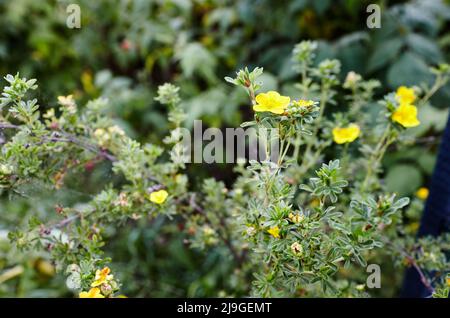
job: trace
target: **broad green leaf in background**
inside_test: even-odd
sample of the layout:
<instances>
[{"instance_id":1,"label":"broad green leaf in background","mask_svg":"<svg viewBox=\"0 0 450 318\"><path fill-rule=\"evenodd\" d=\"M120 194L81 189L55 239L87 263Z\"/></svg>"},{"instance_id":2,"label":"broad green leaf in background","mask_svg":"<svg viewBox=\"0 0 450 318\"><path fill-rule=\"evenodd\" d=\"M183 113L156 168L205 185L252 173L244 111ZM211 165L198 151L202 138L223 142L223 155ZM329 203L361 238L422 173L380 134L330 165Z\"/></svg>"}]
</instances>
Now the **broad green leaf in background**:
<instances>
[{"instance_id":1,"label":"broad green leaf in background","mask_svg":"<svg viewBox=\"0 0 450 318\"><path fill-rule=\"evenodd\" d=\"M215 73L215 69L217 62L215 58L204 46L199 43L190 43L180 50L179 56L180 60L181 67L184 75L189 78L193 76L195 72L196 73L205 79L212 83L217 81Z\"/></svg>"},{"instance_id":2,"label":"broad green leaf in background","mask_svg":"<svg viewBox=\"0 0 450 318\"><path fill-rule=\"evenodd\" d=\"M411 50L415 52L425 59L427 62L435 64L441 62L443 58L440 50L436 43L419 34L413 33L407 36L406 40Z\"/></svg>"},{"instance_id":3,"label":"broad green leaf in background","mask_svg":"<svg viewBox=\"0 0 450 318\"><path fill-rule=\"evenodd\" d=\"M420 172L414 165L404 164L400 164L390 168L385 179L387 188L388 191L397 193L401 196L405 195L409 195L417 190L421 186L423 181L422 176Z\"/></svg>"},{"instance_id":4,"label":"broad green leaf in background","mask_svg":"<svg viewBox=\"0 0 450 318\"><path fill-rule=\"evenodd\" d=\"M393 89L403 85L410 86L416 85L422 82L429 83L432 78L427 65L420 57L415 54L408 52L403 53L399 59L394 62L389 69L387 75L387 79L389 86Z\"/></svg>"},{"instance_id":5,"label":"broad green leaf in background","mask_svg":"<svg viewBox=\"0 0 450 318\"><path fill-rule=\"evenodd\" d=\"M396 57L399 53L404 43L403 39L399 38L393 38L388 40L387 40L382 43L378 46L376 46L372 54L370 55L367 66L367 71L370 72L376 71L383 67Z\"/></svg>"}]
</instances>

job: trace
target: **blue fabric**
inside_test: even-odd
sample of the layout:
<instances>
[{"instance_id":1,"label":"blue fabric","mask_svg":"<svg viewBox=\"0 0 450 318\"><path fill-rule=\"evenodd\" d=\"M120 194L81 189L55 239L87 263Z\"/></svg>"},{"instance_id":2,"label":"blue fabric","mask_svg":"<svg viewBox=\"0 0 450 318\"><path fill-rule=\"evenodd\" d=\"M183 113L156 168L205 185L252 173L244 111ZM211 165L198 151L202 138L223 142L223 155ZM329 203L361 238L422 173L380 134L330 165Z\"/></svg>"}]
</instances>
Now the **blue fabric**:
<instances>
[{"instance_id":1,"label":"blue fabric","mask_svg":"<svg viewBox=\"0 0 450 318\"><path fill-rule=\"evenodd\" d=\"M438 236L450 230L450 117L449 119L442 140L434 172L429 189L430 193L426 203L420 226L418 233L418 237L425 236ZM401 297L427 297L431 295L421 281L416 269L411 268L406 271Z\"/></svg>"}]
</instances>

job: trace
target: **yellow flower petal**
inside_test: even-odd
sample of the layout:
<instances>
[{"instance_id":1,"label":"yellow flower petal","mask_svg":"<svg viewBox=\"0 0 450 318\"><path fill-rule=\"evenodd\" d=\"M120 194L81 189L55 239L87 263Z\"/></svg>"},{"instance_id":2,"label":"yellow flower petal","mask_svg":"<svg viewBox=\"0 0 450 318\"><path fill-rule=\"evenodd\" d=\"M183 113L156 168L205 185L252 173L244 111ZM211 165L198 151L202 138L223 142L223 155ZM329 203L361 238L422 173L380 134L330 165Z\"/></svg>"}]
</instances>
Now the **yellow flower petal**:
<instances>
[{"instance_id":1,"label":"yellow flower petal","mask_svg":"<svg viewBox=\"0 0 450 318\"><path fill-rule=\"evenodd\" d=\"M79 298L105 298L101 293L100 289L95 287L96 288L92 288L87 292L80 292L79 294Z\"/></svg>"},{"instance_id":2,"label":"yellow flower petal","mask_svg":"<svg viewBox=\"0 0 450 318\"><path fill-rule=\"evenodd\" d=\"M395 111L392 115L391 119L406 128L414 127L419 126L420 122L417 118L417 109L415 106L407 104L401 104Z\"/></svg>"},{"instance_id":3,"label":"yellow flower petal","mask_svg":"<svg viewBox=\"0 0 450 318\"><path fill-rule=\"evenodd\" d=\"M283 114L290 101L290 97L286 96L281 96L278 92L274 91L270 91L266 93L261 93L257 95L255 99L257 104L253 106L253 110L257 112L271 112L275 114Z\"/></svg>"},{"instance_id":4,"label":"yellow flower petal","mask_svg":"<svg viewBox=\"0 0 450 318\"><path fill-rule=\"evenodd\" d=\"M297 256L301 256L303 253L303 248L299 242L294 242L291 246L291 250L293 254Z\"/></svg>"},{"instance_id":5,"label":"yellow flower petal","mask_svg":"<svg viewBox=\"0 0 450 318\"><path fill-rule=\"evenodd\" d=\"M416 195L419 199L424 200L426 200L427 199L429 194L429 190L427 188L423 187L422 187L417 190Z\"/></svg>"},{"instance_id":6,"label":"yellow flower petal","mask_svg":"<svg viewBox=\"0 0 450 318\"><path fill-rule=\"evenodd\" d=\"M113 275L109 275L111 271L110 271L109 267L105 267L101 270L97 270L96 273L94 282L91 285L91 287L96 287L101 285L113 279Z\"/></svg>"},{"instance_id":7,"label":"yellow flower petal","mask_svg":"<svg viewBox=\"0 0 450 318\"><path fill-rule=\"evenodd\" d=\"M253 106L253 110L257 112L260 112L269 111L266 106L265 106L261 104L257 104Z\"/></svg>"},{"instance_id":8,"label":"yellow flower petal","mask_svg":"<svg viewBox=\"0 0 450 318\"><path fill-rule=\"evenodd\" d=\"M155 203L160 204L164 203L166 199L168 196L168 192L164 190L161 190L153 192L150 195L150 201L154 202Z\"/></svg>"},{"instance_id":9,"label":"yellow flower petal","mask_svg":"<svg viewBox=\"0 0 450 318\"><path fill-rule=\"evenodd\" d=\"M285 108L273 108L269 110L271 112L275 114L278 114L279 115L284 113L285 112Z\"/></svg>"},{"instance_id":10,"label":"yellow flower petal","mask_svg":"<svg viewBox=\"0 0 450 318\"><path fill-rule=\"evenodd\" d=\"M306 107L314 105L314 101L310 100L297 100L299 101L294 101L294 105L300 107Z\"/></svg>"},{"instance_id":11,"label":"yellow flower petal","mask_svg":"<svg viewBox=\"0 0 450 318\"><path fill-rule=\"evenodd\" d=\"M357 139L360 134L360 129L358 125L354 124L350 124L349 126L345 128L335 127L332 131L333 136L333 140L338 144L348 143L352 142Z\"/></svg>"},{"instance_id":12,"label":"yellow flower petal","mask_svg":"<svg viewBox=\"0 0 450 318\"><path fill-rule=\"evenodd\" d=\"M416 96L413 88L409 88L405 86L401 86L397 89L396 93L396 97L400 104L411 104L416 100Z\"/></svg>"},{"instance_id":13,"label":"yellow flower petal","mask_svg":"<svg viewBox=\"0 0 450 318\"><path fill-rule=\"evenodd\" d=\"M255 99L258 104L263 105L267 104L268 100L268 94L262 93L261 93L257 95Z\"/></svg>"},{"instance_id":14,"label":"yellow flower petal","mask_svg":"<svg viewBox=\"0 0 450 318\"><path fill-rule=\"evenodd\" d=\"M271 227L267 232L275 238L280 238L280 235L279 234L280 230L278 226L273 226L275 227Z\"/></svg>"}]
</instances>

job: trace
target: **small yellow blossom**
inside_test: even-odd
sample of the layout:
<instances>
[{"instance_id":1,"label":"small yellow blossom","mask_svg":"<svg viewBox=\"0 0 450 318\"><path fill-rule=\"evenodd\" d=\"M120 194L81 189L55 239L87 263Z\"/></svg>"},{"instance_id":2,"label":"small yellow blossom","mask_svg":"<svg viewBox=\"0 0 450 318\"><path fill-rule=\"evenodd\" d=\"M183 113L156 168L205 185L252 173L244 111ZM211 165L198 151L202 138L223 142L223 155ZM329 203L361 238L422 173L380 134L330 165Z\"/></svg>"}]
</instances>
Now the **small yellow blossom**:
<instances>
[{"instance_id":1,"label":"small yellow blossom","mask_svg":"<svg viewBox=\"0 0 450 318\"><path fill-rule=\"evenodd\" d=\"M58 96L58 102L62 105L64 106L73 104L74 102L73 95L69 95L65 96Z\"/></svg>"},{"instance_id":2,"label":"small yellow blossom","mask_svg":"<svg viewBox=\"0 0 450 318\"><path fill-rule=\"evenodd\" d=\"M270 91L266 93L261 93L256 96L256 100L257 104L253 106L253 110L257 112L271 112L275 114L280 114L284 113L286 108L290 102L290 97L285 96L281 96L278 92L274 91Z\"/></svg>"},{"instance_id":3,"label":"small yellow blossom","mask_svg":"<svg viewBox=\"0 0 450 318\"><path fill-rule=\"evenodd\" d=\"M271 227L267 232L275 238L280 238L280 235L279 234L280 230L278 226L273 226L275 227Z\"/></svg>"},{"instance_id":4,"label":"small yellow blossom","mask_svg":"<svg viewBox=\"0 0 450 318\"><path fill-rule=\"evenodd\" d=\"M405 227L407 232L412 233L416 233L419 228L420 224L419 222L413 222L411 223L410 223Z\"/></svg>"},{"instance_id":5,"label":"small yellow blossom","mask_svg":"<svg viewBox=\"0 0 450 318\"><path fill-rule=\"evenodd\" d=\"M93 82L93 78L92 74L88 71L84 71L81 76L81 82L83 86L84 89L88 94L93 95L96 93L96 89Z\"/></svg>"},{"instance_id":6,"label":"small yellow blossom","mask_svg":"<svg viewBox=\"0 0 450 318\"><path fill-rule=\"evenodd\" d=\"M204 226L203 231L204 235L209 236L211 236L215 234L214 228L213 230L212 228L208 226Z\"/></svg>"},{"instance_id":7,"label":"small yellow blossom","mask_svg":"<svg viewBox=\"0 0 450 318\"><path fill-rule=\"evenodd\" d=\"M427 188L423 187L422 187L417 190L416 195L419 199L424 200L426 200L427 199L429 194L429 190Z\"/></svg>"},{"instance_id":8,"label":"small yellow blossom","mask_svg":"<svg viewBox=\"0 0 450 318\"><path fill-rule=\"evenodd\" d=\"M289 218L292 222L297 224L302 222L305 218L304 215L299 214L289 213Z\"/></svg>"},{"instance_id":9,"label":"small yellow blossom","mask_svg":"<svg viewBox=\"0 0 450 318\"><path fill-rule=\"evenodd\" d=\"M80 292L79 294L79 298L105 298L101 293L99 288L93 287L95 288L91 288L88 292Z\"/></svg>"},{"instance_id":10,"label":"small yellow blossom","mask_svg":"<svg viewBox=\"0 0 450 318\"><path fill-rule=\"evenodd\" d=\"M126 193L122 192L119 194L118 201L117 199L114 203L115 206L125 207L129 207L130 206L128 198Z\"/></svg>"},{"instance_id":11,"label":"small yellow blossom","mask_svg":"<svg viewBox=\"0 0 450 318\"><path fill-rule=\"evenodd\" d=\"M125 131L124 133L123 129L116 125L115 125L113 126L112 126L108 128L108 132L112 134L116 134L122 136L126 135L125 134Z\"/></svg>"},{"instance_id":12,"label":"small yellow blossom","mask_svg":"<svg viewBox=\"0 0 450 318\"><path fill-rule=\"evenodd\" d=\"M312 208L319 207L320 205L320 199L316 198L315 198L311 200L310 205Z\"/></svg>"},{"instance_id":13,"label":"small yellow blossom","mask_svg":"<svg viewBox=\"0 0 450 318\"><path fill-rule=\"evenodd\" d=\"M73 98L73 95L69 95L67 96L58 96L58 101L60 105L65 107L68 111L69 113L74 114L76 113L77 109L75 101Z\"/></svg>"},{"instance_id":14,"label":"small yellow blossom","mask_svg":"<svg viewBox=\"0 0 450 318\"><path fill-rule=\"evenodd\" d=\"M297 256L301 256L303 253L303 249L300 243L298 242L294 242L291 246L291 250L293 254Z\"/></svg>"},{"instance_id":15,"label":"small yellow blossom","mask_svg":"<svg viewBox=\"0 0 450 318\"><path fill-rule=\"evenodd\" d=\"M311 106L315 104L315 102L311 100L298 100L293 102L293 105L299 107L306 107Z\"/></svg>"},{"instance_id":16,"label":"small yellow blossom","mask_svg":"<svg viewBox=\"0 0 450 318\"><path fill-rule=\"evenodd\" d=\"M249 236L254 236L257 232L257 230L255 229L256 228L252 226L248 226L246 229L246 234Z\"/></svg>"},{"instance_id":17,"label":"small yellow blossom","mask_svg":"<svg viewBox=\"0 0 450 318\"><path fill-rule=\"evenodd\" d=\"M400 124L404 127L406 128L418 126L420 122L417 118L417 109L415 106L406 104L401 104L395 111L392 115L392 120Z\"/></svg>"},{"instance_id":18,"label":"small yellow blossom","mask_svg":"<svg viewBox=\"0 0 450 318\"><path fill-rule=\"evenodd\" d=\"M0 164L0 174L3 175L8 175L12 174L13 170L13 167L11 165L7 164Z\"/></svg>"},{"instance_id":19,"label":"small yellow blossom","mask_svg":"<svg viewBox=\"0 0 450 318\"><path fill-rule=\"evenodd\" d=\"M362 76L360 74L353 72L355 71L350 71L347 75L345 79L344 86L344 88L352 88L358 81L362 80Z\"/></svg>"},{"instance_id":20,"label":"small yellow blossom","mask_svg":"<svg viewBox=\"0 0 450 318\"><path fill-rule=\"evenodd\" d=\"M447 277L446 279L446 283L449 288L450 286L450 277Z\"/></svg>"},{"instance_id":21,"label":"small yellow blossom","mask_svg":"<svg viewBox=\"0 0 450 318\"><path fill-rule=\"evenodd\" d=\"M46 113L43 116L43 117L49 119L47 118L51 118L55 117L55 109L53 108L49 108L51 109L48 109Z\"/></svg>"},{"instance_id":22,"label":"small yellow blossom","mask_svg":"<svg viewBox=\"0 0 450 318\"><path fill-rule=\"evenodd\" d=\"M95 280L91 285L91 287L96 287L101 285L105 283L107 283L113 279L113 275L110 275L110 270L108 267L104 267L102 270L98 270L96 271Z\"/></svg>"},{"instance_id":23,"label":"small yellow blossom","mask_svg":"<svg viewBox=\"0 0 450 318\"><path fill-rule=\"evenodd\" d=\"M104 147L105 146L109 143L111 139L111 135L104 129L103 128L99 128L94 131L94 135L97 139L100 146Z\"/></svg>"},{"instance_id":24,"label":"small yellow blossom","mask_svg":"<svg viewBox=\"0 0 450 318\"><path fill-rule=\"evenodd\" d=\"M416 96L413 88L409 88L404 86L400 86L397 90L396 93L396 97L399 103L401 104L405 104L409 105L413 103L416 99Z\"/></svg>"},{"instance_id":25,"label":"small yellow blossom","mask_svg":"<svg viewBox=\"0 0 450 318\"><path fill-rule=\"evenodd\" d=\"M39 272L40 273L47 276L54 276L55 272L55 267L49 261L41 259L38 259L36 263L36 268Z\"/></svg>"},{"instance_id":26,"label":"small yellow blossom","mask_svg":"<svg viewBox=\"0 0 450 318\"><path fill-rule=\"evenodd\" d=\"M359 291L363 291L365 289L365 285L363 284L358 284L357 286L356 284L356 289Z\"/></svg>"},{"instance_id":27,"label":"small yellow blossom","mask_svg":"<svg viewBox=\"0 0 450 318\"><path fill-rule=\"evenodd\" d=\"M360 134L360 129L358 125L354 124L350 124L349 126L345 128L335 127L332 131L334 141L338 144L350 143L357 139Z\"/></svg>"},{"instance_id":28,"label":"small yellow blossom","mask_svg":"<svg viewBox=\"0 0 450 318\"><path fill-rule=\"evenodd\" d=\"M165 190L161 190L153 192L150 195L150 201L151 201L155 203L160 204L164 203L166 199L168 196L168 192Z\"/></svg>"}]
</instances>

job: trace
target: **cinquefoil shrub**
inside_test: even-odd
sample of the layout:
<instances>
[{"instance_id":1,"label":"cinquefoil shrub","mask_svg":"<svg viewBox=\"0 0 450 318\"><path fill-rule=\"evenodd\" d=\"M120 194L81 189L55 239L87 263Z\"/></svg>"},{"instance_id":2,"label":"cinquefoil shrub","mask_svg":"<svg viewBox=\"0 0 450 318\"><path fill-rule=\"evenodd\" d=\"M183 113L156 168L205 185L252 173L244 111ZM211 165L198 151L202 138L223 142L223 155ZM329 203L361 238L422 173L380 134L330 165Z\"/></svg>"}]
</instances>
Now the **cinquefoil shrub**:
<instances>
[{"instance_id":1,"label":"cinquefoil shrub","mask_svg":"<svg viewBox=\"0 0 450 318\"><path fill-rule=\"evenodd\" d=\"M55 206L55 212L39 217L30 210L25 228L9 229L8 238L22 252L42 250L47 252L60 275L66 275L66 286L81 297L99 298L120 296L121 281L114 267L114 260L103 253L103 246L108 243L108 227L130 226L139 219L152 219L162 215L182 225L187 245L208 253L217 246L224 247L235 268L224 290L216 292L218 296L252 295L265 297L288 296L368 296L372 291L365 286L367 265L392 263L396 266L412 266L419 272L423 283L434 296L447 297L449 292L448 263L444 252L449 249L449 237L414 239L414 231L407 226L411 220L415 220L424 203L418 199L401 198L384 190L382 156L393 147L406 147L414 141L406 130L421 124L417 115L434 93L449 80L450 66L442 64L431 70L436 79L432 86L400 87L377 102L373 94L381 84L377 81L364 79L354 72L348 73L344 83L339 82L340 63L336 60L326 60L314 64L316 43L306 41L297 45L293 52L294 67L300 79L296 87L301 98L284 96L275 91L265 91L258 78L264 71L260 68L239 70L235 78L226 78L227 82L241 87L248 93L250 106L254 112L254 119L241 125L276 129L280 145L278 161L239 161L234 169L238 177L231 189L213 179L205 179L200 191L192 191L181 157L183 153L179 133L186 116L177 87L168 83L159 87L157 101L167 106L171 133L164 141L165 146L139 143L131 138L106 115L109 100L96 98L80 109L72 96L58 96L59 108L40 113L37 99L29 98L30 91L37 90L36 81L8 75L1 99L0 127L2 134L0 161L0 182L3 199L26 195L23 189L28 185L50 188L56 193L65 186L65 181L105 163L116 177L100 191L87 200L68 206ZM268 146L266 152L269 159L272 151Z\"/></svg>"}]
</instances>

